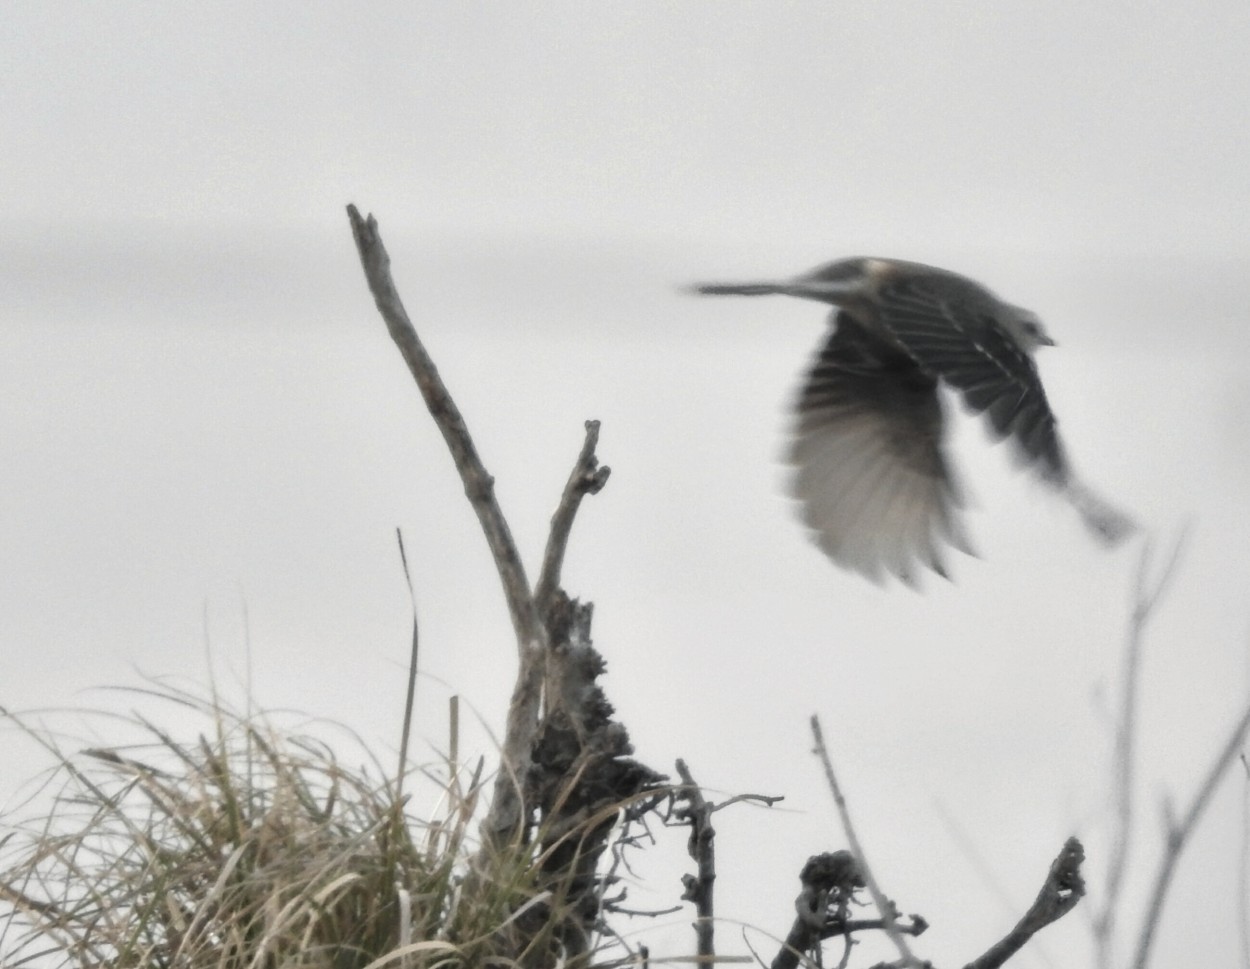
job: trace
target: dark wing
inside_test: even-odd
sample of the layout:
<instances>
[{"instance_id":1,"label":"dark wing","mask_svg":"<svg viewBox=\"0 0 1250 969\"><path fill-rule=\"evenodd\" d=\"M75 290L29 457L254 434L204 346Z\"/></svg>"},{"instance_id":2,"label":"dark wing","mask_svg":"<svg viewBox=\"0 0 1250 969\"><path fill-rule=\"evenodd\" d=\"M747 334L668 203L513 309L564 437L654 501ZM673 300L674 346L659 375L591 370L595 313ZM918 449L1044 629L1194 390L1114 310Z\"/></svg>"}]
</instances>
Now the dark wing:
<instances>
[{"instance_id":1,"label":"dark wing","mask_svg":"<svg viewBox=\"0 0 1250 969\"><path fill-rule=\"evenodd\" d=\"M809 373L797 403L797 420L788 458L796 467L791 490L803 504L803 519L815 532L819 545L836 563L879 581L888 572L911 584L916 580L915 560L946 576L940 553L942 542L970 552L957 519L958 494L942 450L944 422L935 378L925 373L911 358L864 329L844 311L837 314L832 332Z\"/></svg>"},{"instance_id":2,"label":"dark wing","mask_svg":"<svg viewBox=\"0 0 1250 969\"><path fill-rule=\"evenodd\" d=\"M986 413L997 436L1010 438L1026 461L1038 464L1045 479L1060 485L1068 481L1068 464L1057 434L1057 426L1033 359L994 318L992 299L961 279L929 280L901 276L885 280L879 290L879 322L921 367L958 390L972 409Z\"/></svg>"}]
</instances>

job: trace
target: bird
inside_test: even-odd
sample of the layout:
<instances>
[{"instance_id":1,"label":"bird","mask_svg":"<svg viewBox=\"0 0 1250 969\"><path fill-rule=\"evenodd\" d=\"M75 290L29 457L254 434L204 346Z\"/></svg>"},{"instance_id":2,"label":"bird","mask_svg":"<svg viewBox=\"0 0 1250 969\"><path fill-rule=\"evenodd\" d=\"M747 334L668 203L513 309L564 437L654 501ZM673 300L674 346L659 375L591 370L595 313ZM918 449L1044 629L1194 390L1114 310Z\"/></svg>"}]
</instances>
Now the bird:
<instances>
[{"instance_id":1,"label":"bird","mask_svg":"<svg viewBox=\"0 0 1250 969\"><path fill-rule=\"evenodd\" d=\"M944 556L947 546L975 556L960 513L966 502L946 441L949 423L939 387L953 389L969 409L984 415L995 438L1008 440L1018 464L1026 465L1073 506L1095 537L1106 546L1116 545L1137 527L1131 518L1078 481L1067 455L1033 355L1038 348L1055 345L1035 313L1001 299L982 284L955 272L916 262L880 257L856 257L830 262L790 279L768 282L697 284L693 291L708 296L789 296L831 304L830 329L798 391L787 458L793 469L790 488L818 545L836 564L880 583L891 575L916 588L925 568L950 579Z\"/></svg>"}]
</instances>

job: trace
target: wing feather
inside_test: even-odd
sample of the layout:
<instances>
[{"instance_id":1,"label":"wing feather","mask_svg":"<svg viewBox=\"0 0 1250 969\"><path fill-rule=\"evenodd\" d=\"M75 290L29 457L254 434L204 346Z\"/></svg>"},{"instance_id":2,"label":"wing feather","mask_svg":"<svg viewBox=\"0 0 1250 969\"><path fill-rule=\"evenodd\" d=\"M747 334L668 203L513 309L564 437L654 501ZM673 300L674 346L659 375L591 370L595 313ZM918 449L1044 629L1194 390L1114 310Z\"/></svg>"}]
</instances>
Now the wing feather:
<instances>
[{"instance_id":1,"label":"wing feather","mask_svg":"<svg viewBox=\"0 0 1250 969\"><path fill-rule=\"evenodd\" d=\"M924 370L958 390L972 409L985 413L996 436L1010 439L1023 458L1038 465L1045 478L1061 484L1068 479L1068 465L1057 434L1057 425L1032 357L992 315L1001 308L992 295L960 277L899 275L883 281L878 292L877 322Z\"/></svg>"},{"instance_id":2,"label":"wing feather","mask_svg":"<svg viewBox=\"0 0 1250 969\"><path fill-rule=\"evenodd\" d=\"M800 393L789 459L795 468L791 490L802 503L803 517L823 550L838 563L879 582L887 573L914 585L918 578L917 563L946 576L940 550L943 543L970 552L956 512L961 501L943 450L944 421L936 381L909 356L859 325L847 312L838 313L832 333L819 352Z\"/></svg>"}]
</instances>

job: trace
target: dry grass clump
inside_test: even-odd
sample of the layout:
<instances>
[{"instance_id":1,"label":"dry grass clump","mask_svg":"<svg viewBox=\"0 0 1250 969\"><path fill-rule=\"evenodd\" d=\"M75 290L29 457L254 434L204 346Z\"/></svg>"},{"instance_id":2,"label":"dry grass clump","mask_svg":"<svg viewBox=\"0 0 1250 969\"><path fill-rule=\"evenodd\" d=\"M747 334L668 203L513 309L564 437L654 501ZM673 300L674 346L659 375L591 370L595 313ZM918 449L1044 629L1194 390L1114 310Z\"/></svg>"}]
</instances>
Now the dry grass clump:
<instances>
[{"instance_id":1,"label":"dry grass clump","mask_svg":"<svg viewBox=\"0 0 1250 969\"><path fill-rule=\"evenodd\" d=\"M464 784L453 764L421 772L421 792L437 802L433 819L415 817L395 784L358 739L367 766L349 767L320 739L281 731L261 717L242 716L217 701L163 689L163 697L204 715L209 731L184 744L136 713L129 721L146 736L127 748L63 753L57 742L1 711L54 756L61 785L49 809L22 823L4 819L0 837L0 965L27 966L259 969L469 966L510 963L551 942L529 932L518 952L515 925L537 902L549 913L556 900L540 887L533 844L496 852L485 869L478 855L469 892L465 888L481 768Z\"/></svg>"}]
</instances>

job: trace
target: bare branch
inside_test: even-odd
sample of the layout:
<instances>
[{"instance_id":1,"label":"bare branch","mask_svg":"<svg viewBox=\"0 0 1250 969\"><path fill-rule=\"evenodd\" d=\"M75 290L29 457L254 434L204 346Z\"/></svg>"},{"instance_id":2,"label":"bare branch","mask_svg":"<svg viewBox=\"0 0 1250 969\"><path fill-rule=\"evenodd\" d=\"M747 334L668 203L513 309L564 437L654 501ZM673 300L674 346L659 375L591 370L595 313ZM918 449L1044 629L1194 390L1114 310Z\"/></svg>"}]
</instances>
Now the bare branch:
<instances>
[{"instance_id":1,"label":"bare branch","mask_svg":"<svg viewBox=\"0 0 1250 969\"><path fill-rule=\"evenodd\" d=\"M1098 967L1109 969L1112 963L1117 916L1132 836L1136 758L1135 744L1137 732L1138 697L1145 631L1156 607L1173 578L1188 536L1188 527L1180 532L1161 574L1150 589L1147 584L1152 549L1149 542L1143 550L1134 581L1133 605L1128 627L1121 680L1122 691L1113 758L1115 817L1115 829L1107 870L1103 905L1091 920Z\"/></svg>"},{"instance_id":2,"label":"bare branch","mask_svg":"<svg viewBox=\"0 0 1250 969\"><path fill-rule=\"evenodd\" d=\"M417 384L427 406L446 442L471 504L480 522L500 577L521 653L531 643L541 640L541 631L535 615L528 582L519 555L507 524L494 496L494 481L479 457L465 422L409 318L391 276L389 256L382 242L376 219L371 215L364 219L353 204L347 210L364 273L378 309Z\"/></svg>"},{"instance_id":3,"label":"bare branch","mask_svg":"<svg viewBox=\"0 0 1250 969\"><path fill-rule=\"evenodd\" d=\"M482 825L486 835L484 849L523 834L528 815L521 788L528 771L537 729L542 687L542 667L546 649L546 631L538 617L525 572L509 528L494 495L494 483L478 455L465 422L409 318L391 276L390 261L373 215L363 218L353 204L346 208L365 276L380 313L450 451L467 496L479 520L501 581L517 641L520 665L509 708L501 763L490 810Z\"/></svg>"},{"instance_id":4,"label":"bare branch","mask_svg":"<svg viewBox=\"0 0 1250 969\"><path fill-rule=\"evenodd\" d=\"M714 813L739 803L748 803L761 804L766 807L771 807L785 800L785 796L762 795L746 793L731 796L724 801L717 802L710 807Z\"/></svg>"},{"instance_id":5,"label":"bare branch","mask_svg":"<svg viewBox=\"0 0 1250 969\"><path fill-rule=\"evenodd\" d=\"M1235 760L1250 728L1250 708L1247 708L1231 732L1227 740L1212 764L1187 809L1179 821L1167 820L1164 852L1142 923L1137 950L1132 964L1135 969L1143 969L1148 963L1156 929L1176 865L1184 848L1210 802L1216 789Z\"/></svg>"},{"instance_id":6,"label":"bare branch","mask_svg":"<svg viewBox=\"0 0 1250 969\"><path fill-rule=\"evenodd\" d=\"M811 726L816 747L815 751L822 763L847 839L863 880L881 916L884 929L900 953L902 967L920 967L924 965L912 952L897 923L894 905L882 892L872 873L850 817L848 808L835 776L818 717L813 715L811 719Z\"/></svg>"},{"instance_id":7,"label":"bare branch","mask_svg":"<svg viewBox=\"0 0 1250 969\"><path fill-rule=\"evenodd\" d=\"M583 495L598 493L606 484L611 471L608 466L599 467L595 452L600 426L598 421L590 420L585 423L586 434L582 449L567 482L559 504L553 515L541 572L534 596L540 615L545 615L554 594L559 587L564 556L573 522Z\"/></svg>"},{"instance_id":8,"label":"bare branch","mask_svg":"<svg viewBox=\"0 0 1250 969\"><path fill-rule=\"evenodd\" d=\"M1013 929L1002 939L976 960L967 964L964 969L997 969L1023 947L1036 933L1072 910L1086 891L1080 868L1085 856L1081 842L1074 837L1068 839L1063 848L1051 865L1046 879L1033 904Z\"/></svg>"},{"instance_id":9,"label":"bare branch","mask_svg":"<svg viewBox=\"0 0 1250 969\"><path fill-rule=\"evenodd\" d=\"M680 811L688 821L691 829L688 844L689 855L697 863L697 875L683 875L684 892L682 898L695 904L697 918L695 924L698 958L711 961L715 956L714 933L715 833L710 817L716 808L705 800L699 787L694 780L684 760L678 759L675 765L683 785L674 792L677 797L686 801L688 806Z\"/></svg>"},{"instance_id":10,"label":"bare branch","mask_svg":"<svg viewBox=\"0 0 1250 969\"><path fill-rule=\"evenodd\" d=\"M884 922L880 919L851 919L844 922L830 921L820 934L822 940L869 930L884 930ZM929 929L928 922L920 915L912 914L903 919L896 919L896 925L899 931L905 935L918 936Z\"/></svg>"}]
</instances>

